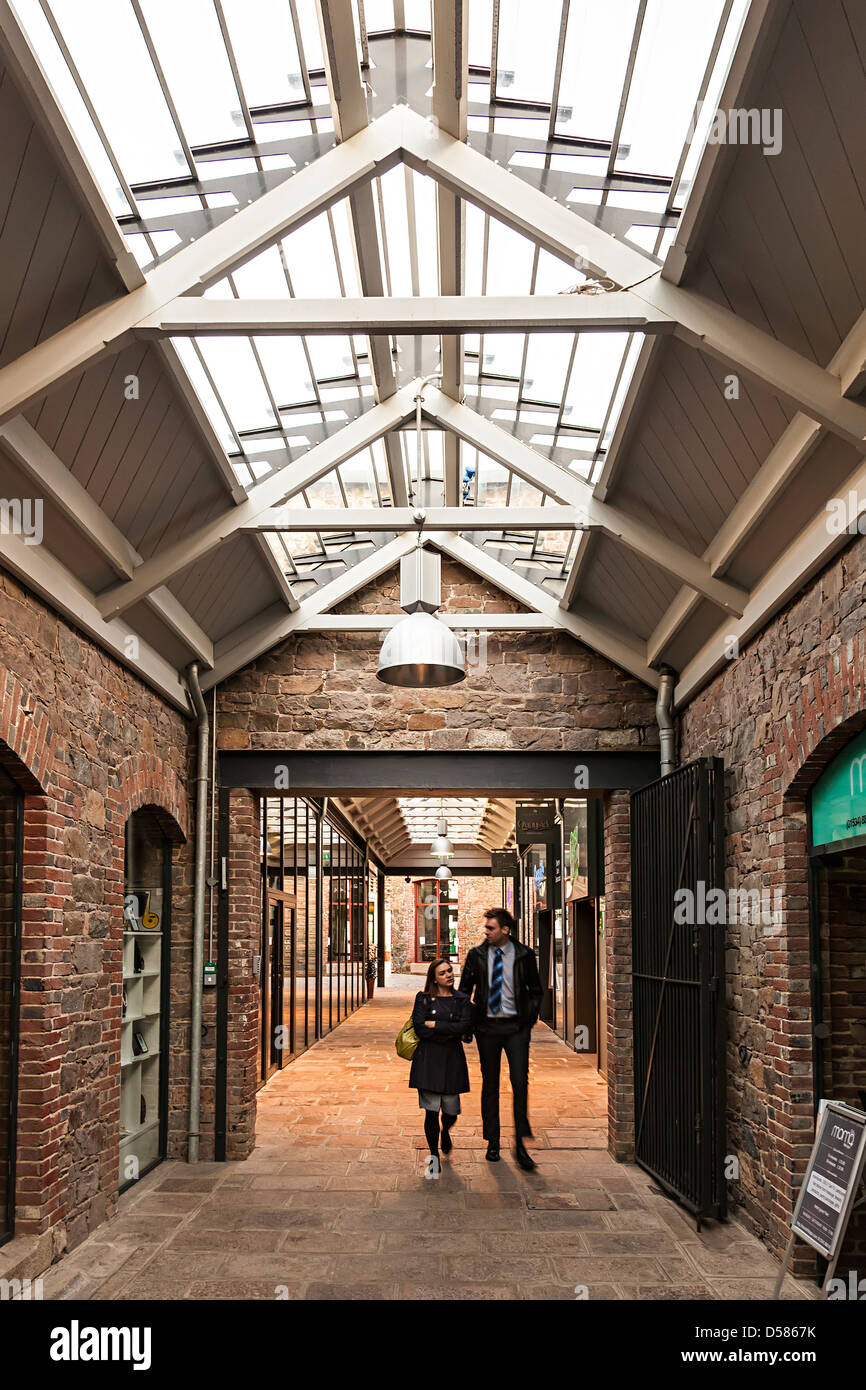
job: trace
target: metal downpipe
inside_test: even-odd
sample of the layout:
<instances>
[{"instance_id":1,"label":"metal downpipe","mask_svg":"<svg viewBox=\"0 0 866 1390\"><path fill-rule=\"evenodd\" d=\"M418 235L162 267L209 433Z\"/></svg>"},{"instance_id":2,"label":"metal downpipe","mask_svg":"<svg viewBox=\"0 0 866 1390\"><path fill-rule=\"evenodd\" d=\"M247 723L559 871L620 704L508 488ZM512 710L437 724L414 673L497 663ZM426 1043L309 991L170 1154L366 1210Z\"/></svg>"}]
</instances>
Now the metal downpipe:
<instances>
[{"instance_id":1,"label":"metal downpipe","mask_svg":"<svg viewBox=\"0 0 866 1390\"><path fill-rule=\"evenodd\" d=\"M655 710L659 730L661 777L669 776L674 770L676 765L675 754L675 734L672 714L674 689L676 674L671 668L666 666L661 668L659 685Z\"/></svg>"},{"instance_id":2,"label":"metal downpipe","mask_svg":"<svg viewBox=\"0 0 866 1390\"><path fill-rule=\"evenodd\" d=\"M202 1011L204 948L206 865L209 718L199 683L198 662L192 662L187 669L188 686L198 720L197 735L193 924L193 950L191 987L190 1080L188 1162L195 1163L199 1160L201 1075Z\"/></svg>"}]
</instances>

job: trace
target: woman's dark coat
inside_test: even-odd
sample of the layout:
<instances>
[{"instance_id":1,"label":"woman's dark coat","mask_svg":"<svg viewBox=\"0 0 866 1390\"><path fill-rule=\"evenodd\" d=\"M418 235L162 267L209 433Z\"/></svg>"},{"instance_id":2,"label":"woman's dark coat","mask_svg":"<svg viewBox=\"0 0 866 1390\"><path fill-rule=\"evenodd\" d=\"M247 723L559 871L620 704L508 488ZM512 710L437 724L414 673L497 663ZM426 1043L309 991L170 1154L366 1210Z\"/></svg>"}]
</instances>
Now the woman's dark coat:
<instances>
[{"instance_id":1,"label":"woman's dark coat","mask_svg":"<svg viewBox=\"0 0 866 1390\"><path fill-rule=\"evenodd\" d=\"M469 998L456 990L452 995L435 997L422 992L417 993L411 1020L420 1042L413 1056L408 1085L421 1090L447 1094L467 1092L470 1088L467 1066L462 1043L463 1036L471 1031L471 1008ZM427 1019L435 1019L435 1028L425 1026Z\"/></svg>"}]
</instances>

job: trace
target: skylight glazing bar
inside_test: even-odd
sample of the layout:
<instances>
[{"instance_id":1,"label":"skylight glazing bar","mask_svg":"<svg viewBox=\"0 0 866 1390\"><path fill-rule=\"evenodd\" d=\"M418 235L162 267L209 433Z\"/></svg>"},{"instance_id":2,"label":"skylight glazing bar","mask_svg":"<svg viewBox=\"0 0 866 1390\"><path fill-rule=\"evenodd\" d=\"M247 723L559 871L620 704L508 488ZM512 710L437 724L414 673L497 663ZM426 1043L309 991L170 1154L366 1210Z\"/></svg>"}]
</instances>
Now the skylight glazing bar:
<instances>
[{"instance_id":1,"label":"skylight glazing bar","mask_svg":"<svg viewBox=\"0 0 866 1390\"><path fill-rule=\"evenodd\" d=\"M616 123L611 142L607 171L608 178L613 176L631 85L648 0L640 0L627 64L625 73Z\"/></svg>"},{"instance_id":2,"label":"skylight glazing bar","mask_svg":"<svg viewBox=\"0 0 866 1390\"><path fill-rule=\"evenodd\" d=\"M215 10L235 86L238 94L242 116L249 140L252 144L256 144L256 135L250 110L244 90L239 70L221 0L213 0Z\"/></svg>"},{"instance_id":3,"label":"skylight glazing bar","mask_svg":"<svg viewBox=\"0 0 866 1390\"><path fill-rule=\"evenodd\" d=\"M554 73L550 113L547 136L549 142L556 138L556 126L559 104L559 100L570 6L570 0L562 0L562 4L557 52Z\"/></svg>"},{"instance_id":4,"label":"skylight glazing bar","mask_svg":"<svg viewBox=\"0 0 866 1390\"><path fill-rule=\"evenodd\" d=\"M726 0L716 31L710 54L704 71L695 106L695 118L706 96L732 11L734 0ZM685 141L671 182L668 201L664 211L669 214L675 211L676 200L685 165L691 148L691 140L687 137ZM661 241L661 235L657 242L656 251ZM693 118L692 127L697 123Z\"/></svg>"},{"instance_id":5,"label":"skylight glazing bar","mask_svg":"<svg viewBox=\"0 0 866 1390\"><path fill-rule=\"evenodd\" d=\"M141 216L136 199L116 157L103 125L91 100L48 0L40 0L40 7L69 70L80 96L117 178L122 191L133 214L140 220ZM144 234L154 259L158 259L156 249L149 235L145 229Z\"/></svg>"},{"instance_id":6,"label":"skylight glazing bar","mask_svg":"<svg viewBox=\"0 0 866 1390\"><path fill-rule=\"evenodd\" d=\"M491 109L496 101L498 56L500 0L493 0L493 7L491 33L491 51L490 74L489 101ZM493 115L492 108L490 114L491 124L490 128L493 129Z\"/></svg>"},{"instance_id":7,"label":"skylight glazing bar","mask_svg":"<svg viewBox=\"0 0 866 1390\"><path fill-rule=\"evenodd\" d=\"M313 105L312 93L307 62L304 49L297 7L297 0L288 0L298 53L300 66L301 76L307 104Z\"/></svg>"},{"instance_id":8,"label":"skylight glazing bar","mask_svg":"<svg viewBox=\"0 0 866 1390\"><path fill-rule=\"evenodd\" d=\"M195 160L167 81L157 51L141 8L140 0L132 0L132 8L140 30L170 114L178 135L184 155L194 176L196 172ZM202 198L202 206L206 205Z\"/></svg>"}]
</instances>

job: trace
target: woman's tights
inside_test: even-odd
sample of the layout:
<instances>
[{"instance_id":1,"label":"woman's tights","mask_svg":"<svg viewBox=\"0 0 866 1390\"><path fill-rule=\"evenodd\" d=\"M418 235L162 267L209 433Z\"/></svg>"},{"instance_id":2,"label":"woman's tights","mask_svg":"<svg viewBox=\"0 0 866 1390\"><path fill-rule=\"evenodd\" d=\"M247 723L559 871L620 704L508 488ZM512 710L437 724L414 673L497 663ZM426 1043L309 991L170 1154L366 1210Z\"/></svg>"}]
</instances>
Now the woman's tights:
<instances>
[{"instance_id":1,"label":"woman's tights","mask_svg":"<svg viewBox=\"0 0 866 1390\"><path fill-rule=\"evenodd\" d=\"M424 1130L430 1154L438 1154L440 1132L439 1125L439 1111L425 1110ZM457 1116L442 1112L442 1123L443 1131L447 1132L455 1123Z\"/></svg>"}]
</instances>

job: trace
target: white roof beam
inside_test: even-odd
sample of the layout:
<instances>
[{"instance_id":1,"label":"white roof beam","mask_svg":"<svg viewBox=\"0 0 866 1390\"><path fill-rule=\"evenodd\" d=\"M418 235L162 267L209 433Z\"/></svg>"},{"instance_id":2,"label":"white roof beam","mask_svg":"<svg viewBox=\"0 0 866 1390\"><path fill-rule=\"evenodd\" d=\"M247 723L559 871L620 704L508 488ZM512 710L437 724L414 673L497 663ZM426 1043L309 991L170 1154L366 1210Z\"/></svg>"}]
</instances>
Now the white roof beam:
<instances>
[{"instance_id":1,"label":"white roof beam","mask_svg":"<svg viewBox=\"0 0 866 1390\"><path fill-rule=\"evenodd\" d=\"M776 500L795 477L823 436L822 427L809 416L799 412L790 422L704 553L704 558L713 574L718 574L728 567L738 551L765 517ZM649 656L652 663L662 658L665 651L698 605L694 593L681 589L650 637L648 644ZM841 379L843 390L847 382L854 386L857 360L866 357L866 313L863 313L849 332L829 363L828 372Z\"/></svg>"},{"instance_id":2,"label":"white roof beam","mask_svg":"<svg viewBox=\"0 0 866 1390\"><path fill-rule=\"evenodd\" d=\"M560 628L579 642L594 650L651 687L657 686L658 678L645 661L645 645L638 638L615 633L590 618L561 610L555 598L465 539L443 533L435 533L427 539L447 555L495 585L525 605L555 620Z\"/></svg>"},{"instance_id":3,"label":"white roof beam","mask_svg":"<svg viewBox=\"0 0 866 1390\"><path fill-rule=\"evenodd\" d=\"M722 306L693 291L661 281L658 267L653 261L466 145L430 128L430 123L408 110L404 114L403 157L561 258L590 266L593 273L611 278L650 306L675 321L677 336L768 388L855 445L866 444L866 409L842 397L839 379Z\"/></svg>"},{"instance_id":4,"label":"white roof beam","mask_svg":"<svg viewBox=\"0 0 866 1390\"><path fill-rule=\"evenodd\" d=\"M132 579L101 595L98 601L100 610L107 619L116 616L178 573L257 520L259 513L299 492L374 442L411 412L414 385L410 384L385 403L374 407L346 425L337 433L308 451L302 458L252 487L245 502L223 513L157 553L139 566Z\"/></svg>"},{"instance_id":5,"label":"white roof beam","mask_svg":"<svg viewBox=\"0 0 866 1390\"><path fill-rule=\"evenodd\" d=\"M7 454L37 486L42 498L52 503L119 575L131 577L142 557L41 437L25 419L19 417L0 427L0 443ZM213 643L178 600L166 589L160 586L147 595L148 603L158 617L190 650L193 655L207 666L213 665Z\"/></svg>"},{"instance_id":6,"label":"white roof beam","mask_svg":"<svg viewBox=\"0 0 866 1390\"><path fill-rule=\"evenodd\" d=\"M552 505L541 507L430 507L422 509L398 508L307 508L276 507L259 514L252 526L242 529L269 530L284 532L384 531L421 530L418 517L423 517L423 527L450 531L517 530L522 531L583 529L585 522L573 508Z\"/></svg>"},{"instance_id":7,"label":"white roof beam","mask_svg":"<svg viewBox=\"0 0 866 1390\"><path fill-rule=\"evenodd\" d=\"M0 0L0 50L17 84L27 98L28 106L70 186L79 199L100 240L104 252L115 266L122 282L128 291L144 285L145 279L105 198L72 129L20 24L14 8L7 0Z\"/></svg>"},{"instance_id":8,"label":"white roof beam","mask_svg":"<svg viewBox=\"0 0 866 1390\"><path fill-rule=\"evenodd\" d=\"M476 613L464 612L451 614L439 612L436 617L447 626L455 630L503 632L548 631L556 630L559 625L558 620L541 613ZM382 631L393 626L404 618L403 612L397 614L317 615L304 619L301 625L304 631L345 632L353 633Z\"/></svg>"},{"instance_id":9,"label":"white roof beam","mask_svg":"<svg viewBox=\"0 0 866 1390\"><path fill-rule=\"evenodd\" d=\"M399 157L402 114L397 110L387 113L360 134L324 154L159 265L146 278L145 284L85 315L0 370L0 423L23 410L27 405L105 356L119 351L139 321L185 293L198 293L246 260L349 193L351 189L392 165Z\"/></svg>"},{"instance_id":10,"label":"white roof beam","mask_svg":"<svg viewBox=\"0 0 866 1390\"><path fill-rule=\"evenodd\" d=\"M0 533L0 563L19 578L27 588L36 592L53 608L74 624L185 714L192 712L187 692L175 669L124 621L105 622L95 604L93 596L67 568L49 554L45 546L29 546L21 536Z\"/></svg>"},{"instance_id":11,"label":"white roof beam","mask_svg":"<svg viewBox=\"0 0 866 1390\"><path fill-rule=\"evenodd\" d=\"M381 576L415 546L415 536L402 536L373 551L358 563L304 599L297 610L254 629L247 623L216 645L214 669L203 684L203 688L209 688L245 666L302 627L306 617L320 614Z\"/></svg>"},{"instance_id":12,"label":"white roof beam","mask_svg":"<svg viewBox=\"0 0 866 1390\"><path fill-rule=\"evenodd\" d=\"M569 295L483 296L395 297L382 295L380 291L364 298L247 300L179 297L135 325L135 336L160 339L177 335L340 335L364 333L369 336L441 334L454 336L466 332L578 332L626 330L653 334L674 332L675 322L668 313L652 308L632 293Z\"/></svg>"},{"instance_id":13,"label":"white roof beam","mask_svg":"<svg viewBox=\"0 0 866 1390\"><path fill-rule=\"evenodd\" d=\"M786 550L751 593L746 612L738 622L722 625L683 670L674 694L677 705L685 704L730 660L731 638L736 638L741 651L747 641L762 629L787 601L797 593L809 579L821 570L851 539L850 533L835 534L829 527L827 510L822 509ZM866 503L866 461L861 460L858 467L841 487L841 496L854 491L860 504Z\"/></svg>"},{"instance_id":14,"label":"white roof beam","mask_svg":"<svg viewBox=\"0 0 866 1390\"><path fill-rule=\"evenodd\" d=\"M737 151L737 145L722 142L706 144L662 271L663 278L672 283L681 284L701 250ZM725 111L753 106L750 93L756 78L767 63L790 7L782 0L751 0L718 104L719 109Z\"/></svg>"},{"instance_id":15,"label":"white roof beam","mask_svg":"<svg viewBox=\"0 0 866 1390\"><path fill-rule=\"evenodd\" d=\"M644 398L658 362L661 345L659 337L648 337L643 343L639 352L601 472L593 488L593 494L598 500L605 501L634 432L640 404ZM589 562L593 545L593 535L591 530L577 538L569 571L560 604L564 608L570 608L579 589L581 580Z\"/></svg>"},{"instance_id":16,"label":"white roof beam","mask_svg":"<svg viewBox=\"0 0 866 1390\"><path fill-rule=\"evenodd\" d=\"M317 11L325 64L325 74L331 101L337 140L343 142L362 133L368 125L367 100L359 65L351 0L317 0ZM350 193L349 206L358 276L365 295L381 296L383 291L381 252L372 187L369 182ZM370 337L368 346L371 374L377 403L389 399L396 392L396 380L389 342ZM385 435L384 445L393 505L404 506L409 502L402 452L398 440Z\"/></svg>"},{"instance_id":17,"label":"white roof beam","mask_svg":"<svg viewBox=\"0 0 866 1390\"><path fill-rule=\"evenodd\" d=\"M223 447L171 341L160 341L156 347L187 409L196 432L221 478L232 501L238 506L246 500L247 492L238 481ZM297 603L287 579L267 538L256 534L255 543L281 597L290 609L295 609Z\"/></svg>"},{"instance_id":18,"label":"white roof beam","mask_svg":"<svg viewBox=\"0 0 866 1390\"><path fill-rule=\"evenodd\" d=\"M462 143L467 137L468 97L468 0L432 0L431 31L433 66L432 116L439 128ZM462 200L441 185L437 190L437 226L440 294L448 296L460 295L463 288L465 213ZM442 391L459 401L463 400L463 345L461 336L444 334L441 338ZM459 494L459 442L456 436L447 433L444 440L444 488L446 505L456 506Z\"/></svg>"},{"instance_id":19,"label":"white roof beam","mask_svg":"<svg viewBox=\"0 0 866 1390\"><path fill-rule=\"evenodd\" d=\"M467 407L455 403L433 388L425 391L425 412L445 428L454 430L461 437L532 485L546 491L558 502L577 507L585 524L599 530L696 589L728 611L739 614L743 611L747 595L740 588L711 576L706 562L666 537L649 525L608 503L595 500L589 483L544 458L530 447Z\"/></svg>"}]
</instances>

